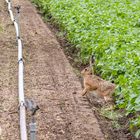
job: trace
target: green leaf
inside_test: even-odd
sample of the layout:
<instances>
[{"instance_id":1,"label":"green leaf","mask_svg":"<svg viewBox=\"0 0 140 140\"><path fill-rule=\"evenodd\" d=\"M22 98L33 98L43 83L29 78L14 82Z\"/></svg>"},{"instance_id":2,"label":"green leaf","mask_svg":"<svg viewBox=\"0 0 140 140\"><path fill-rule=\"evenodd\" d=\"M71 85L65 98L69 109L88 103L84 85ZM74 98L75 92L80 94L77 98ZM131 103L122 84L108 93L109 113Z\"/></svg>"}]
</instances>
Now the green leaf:
<instances>
[{"instance_id":1,"label":"green leaf","mask_svg":"<svg viewBox=\"0 0 140 140\"><path fill-rule=\"evenodd\" d=\"M135 137L138 138L140 137L140 129L138 129L135 134Z\"/></svg>"}]
</instances>

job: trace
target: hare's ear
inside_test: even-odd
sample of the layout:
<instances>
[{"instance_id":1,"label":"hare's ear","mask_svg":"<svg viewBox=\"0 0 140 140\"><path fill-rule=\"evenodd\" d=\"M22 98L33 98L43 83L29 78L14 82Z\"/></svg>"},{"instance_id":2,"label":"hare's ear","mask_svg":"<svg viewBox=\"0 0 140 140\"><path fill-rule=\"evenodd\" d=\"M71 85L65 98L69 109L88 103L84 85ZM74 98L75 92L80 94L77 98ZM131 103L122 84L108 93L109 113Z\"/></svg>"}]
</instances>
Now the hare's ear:
<instances>
[{"instance_id":1,"label":"hare's ear","mask_svg":"<svg viewBox=\"0 0 140 140\"><path fill-rule=\"evenodd\" d=\"M93 65L95 62L95 58L94 53L91 57L91 61Z\"/></svg>"},{"instance_id":2,"label":"hare's ear","mask_svg":"<svg viewBox=\"0 0 140 140\"><path fill-rule=\"evenodd\" d=\"M90 58L90 67L92 67L93 66L95 62L95 57L93 53Z\"/></svg>"}]
</instances>

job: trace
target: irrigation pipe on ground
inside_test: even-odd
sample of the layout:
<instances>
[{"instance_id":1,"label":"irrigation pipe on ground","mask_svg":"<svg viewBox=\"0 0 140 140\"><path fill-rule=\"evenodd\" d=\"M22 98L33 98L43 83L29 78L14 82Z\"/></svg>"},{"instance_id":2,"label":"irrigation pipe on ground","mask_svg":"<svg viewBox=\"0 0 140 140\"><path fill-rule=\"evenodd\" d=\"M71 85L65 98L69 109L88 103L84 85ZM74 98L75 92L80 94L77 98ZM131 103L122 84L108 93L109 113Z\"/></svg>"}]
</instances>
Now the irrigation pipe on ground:
<instances>
[{"instance_id":1,"label":"irrigation pipe on ground","mask_svg":"<svg viewBox=\"0 0 140 140\"><path fill-rule=\"evenodd\" d=\"M27 137L26 120L26 108L28 108L31 112L32 110L32 117L30 125L29 123L30 129L30 140L36 140L36 125L34 117L35 113L39 108L34 102L29 100L25 100L24 95L24 82L23 78L24 74L24 69L22 53L22 43L20 35L19 22L20 6L16 7L17 12L16 15L16 19L14 16L12 9L12 1L10 0L6 0L6 1L8 5L8 10L12 21L15 27L16 32L16 36L18 45L18 76L18 87L19 101L20 117L20 136L21 140L25 140L29 139Z\"/></svg>"}]
</instances>

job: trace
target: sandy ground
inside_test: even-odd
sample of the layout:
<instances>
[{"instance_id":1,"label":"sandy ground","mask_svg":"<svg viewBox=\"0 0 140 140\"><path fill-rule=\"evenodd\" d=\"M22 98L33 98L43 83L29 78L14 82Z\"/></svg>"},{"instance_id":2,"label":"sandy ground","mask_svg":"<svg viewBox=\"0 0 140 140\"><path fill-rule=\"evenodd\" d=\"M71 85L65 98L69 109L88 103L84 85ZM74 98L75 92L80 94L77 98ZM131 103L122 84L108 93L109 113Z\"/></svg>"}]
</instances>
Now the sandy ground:
<instances>
[{"instance_id":1,"label":"sandy ground","mask_svg":"<svg viewBox=\"0 0 140 140\"><path fill-rule=\"evenodd\" d=\"M79 80L75 74L73 69L66 58L62 49L58 42L53 34L42 20L31 3L27 0L21 1L17 0L13 0L13 6L21 5L21 18L20 16L21 31L24 47L23 54L24 58L25 70L25 94L26 98L33 99L39 105L40 109L36 115L36 121L38 126L37 139L40 140L103 140L105 139L97 120L87 100L81 97L80 93L82 89ZM7 8L4 0L0 0L0 125L2 132L0 136L0 140L19 140L19 134L18 105L17 72L18 68L17 57L17 50L15 38L15 32L14 28L11 24L10 18L7 12ZM27 112L27 122L29 123L30 114Z\"/></svg>"}]
</instances>

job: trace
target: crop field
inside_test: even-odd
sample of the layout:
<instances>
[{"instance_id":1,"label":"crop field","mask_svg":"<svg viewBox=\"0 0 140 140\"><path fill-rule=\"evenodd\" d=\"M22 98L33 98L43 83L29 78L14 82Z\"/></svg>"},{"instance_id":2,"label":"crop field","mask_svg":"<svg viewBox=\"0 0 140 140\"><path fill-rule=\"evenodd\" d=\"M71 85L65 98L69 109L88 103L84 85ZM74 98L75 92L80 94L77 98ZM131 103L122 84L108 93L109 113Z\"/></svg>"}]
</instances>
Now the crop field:
<instances>
[{"instance_id":1,"label":"crop field","mask_svg":"<svg viewBox=\"0 0 140 140\"><path fill-rule=\"evenodd\" d=\"M58 24L63 32L66 32L66 36L69 41L74 44L77 49L80 50L78 54L79 58L85 63L87 62L92 53L94 53L96 57L96 64L95 69L96 73L100 74L103 78L112 81L114 81L117 86L115 94L115 98L117 107L121 108L125 108L126 115L132 114L133 116L130 120L130 131L136 130L134 134L138 137L140 134L140 117L138 116L140 109L140 1L138 0L80 0L33 0L34 3L37 4L45 16L47 18L51 18L54 22Z\"/></svg>"}]
</instances>

